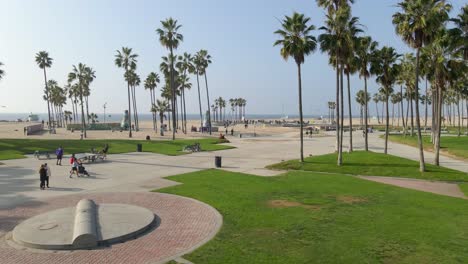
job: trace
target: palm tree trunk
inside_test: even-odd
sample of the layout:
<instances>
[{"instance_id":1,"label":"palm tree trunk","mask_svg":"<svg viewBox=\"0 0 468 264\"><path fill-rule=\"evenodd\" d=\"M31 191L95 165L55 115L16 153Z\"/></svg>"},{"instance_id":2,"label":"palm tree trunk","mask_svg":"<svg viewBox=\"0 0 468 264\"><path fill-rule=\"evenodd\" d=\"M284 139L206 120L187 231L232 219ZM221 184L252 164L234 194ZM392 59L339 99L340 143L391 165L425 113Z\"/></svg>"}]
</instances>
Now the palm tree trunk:
<instances>
[{"instance_id":1,"label":"palm tree trunk","mask_svg":"<svg viewBox=\"0 0 468 264\"><path fill-rule=\"evenodd\" d=\"M466 119L467 117L466 122L466 134L468 137L468 99L465 100L466 114Z\"/></svg>"},{"instance_id":2,"label":"palm tree trunk","mask_svg":"<svg viewBox=\"0 0 468 264\"><path fill-rule=\"evenodd\" d=\"M411 127L410 136L413 137L414 135L414 121L413 104L413 97L411 93L410 100L410 107L411 123Z\"/></svg>"},{"instance_id":3,"label":"palm tree trunk","mask_svg":"<svg viewBox=\"0 0 468 264\"><path fill-rule=\"evenodd\" d=\"M427 130L427 126L428 110L428 98L429 100L428 93L428 81L426 76L425 81L425 115L424 132L428 131Z\"/></svg>"},{"instance_id":4,"label":"palm tree trunk","mask_svg":"<svg viewBox=\"0 0 468 264\"><path fill-rule=\"evenodd\" d=\"M395 110L395 104L392 103L392 127L394 127L394 121L395 117L394 112L395 114L394 108Z\"/></svg>"},{"instance_id":5,"label":"palm tree trunk","mask_svg":"<svg viewBox=\"0 0 468 264\"><path fill-rule=\"evenodd\" d=\"M349 120L349 137L350 135L349 142L349 152L353 152L353 135L352 116L351 98L350 81L350 74L348 70L347 75L347 82L348 98L348 102Z\"/></svg>"},{"instance_id":6,"label":"palm tree trunk","mask_svg":"<svg viewBox=\"0 0 468 264\"><path fill-rule=\"evenodd\" d=\"M364 81L365 87L364 85L365 98L364 113L365 131L365 151L368 151L368 102L367 98L368 94L367 89L367 78L368 77L364 76Z\"/></svg>"},{"instance_id":7,"label":"palm tree trunk","mask_svg":"<svg viewBox=\"0 0 468 264\"><path fill-rule=\"evenodd\" d=\"M416 98L415 102L416 109L415 107L416 113L416 124L418 140L419 153L420 161L420 171L423 172L425 171L425 163L424 156L423 143L422 139L420 122L419 103L419 83L418 85L419 79L419 65L420 49L417 50L416 63L416 73L415 88Z\"/></svg>"},{"instance_id":8,"label":"palm tree trunk","mask_svg":"<svg viewBox=\"0 0 468 264\"><path fill-rule=\"evenodd\" d=\"M183 105L184 111L183 109L184 118L183 116L184 124L185 134L187 134L187 125L186 110L185 92L185 89L182 90L183 101Z\"/></svg>"},{"instance_id":9,"label":"palm tree trunk","mask_svg":"<svg viewBox=\"0 0 468 264\"><path fill-rule=\"evenodd\" d=\"M299 109L300 129L300 158L301 162L304 162L303 140L303 120L302 101L302 91L301 72L301 67L300 63L297 63L298 69L298 84L299 104Z\"/></svg>"},{"instance_id":10,"label":"palm tree trunk","mask_svg":"<svg viewBox=\"0 0 468 264\"><path fill-rule=\"evenodd\" d=\"M439 83L437 88L438 92L438 100L437 104L438 104L437 110L436 123L436 130L434 150L435 154L435 158L434 162L436 166L439 166L440 145L441 125L442 117L443 97L443 93L442 88Z\"/></svg>"},{"instance_id":11,"label":"palm tree trunk","mask_svg":"<svg viewBox=\"0 0 468 264\"><path fill-rule=\"evenodd\" d=\"M48 114L48 127L50 130L51 124L50 104L49 99L49 94L47 82L47 77L45 67L43 69L45 85L45 88L47 92L47 98Z\"/></svg>"},{"instance_id":12,"label":"palm tree trunk","mask_svg":"<svg viewBox=\"0 0 468 264\"><path fill-rule=\"evenodd\" d=\"M207 78L206 68L204 74L205 80L205 84L207 96L208 113L208 117L209 133L211 136L212 132L211 115L210 110L210 105L209 94Z\"/></svg>"},{"instance_id":13,"label":"palm tree trunk","mask_svg":"<svg viewBox=\"0 0 468 264\"><path fill-rule=\"evenodd\" d=\"M90 121L89 120L90 118L89 113L88 100L88 96L85 96L86 107L87 121L88 125Z\"/></svg>"},{"instance_id":14,"label":"palm tree trunk","mask_svg":"<svg viewBox=\"0 0 468 264\"><path fill-rule=\"evenodd\" d=\"M200 119L200 127L202 130L203 124L203 118L201 102L200 83L199 85L199 76L198 69L196 73L197 79L198 95L199 103Z\"/></svg>"},{"instance_id":15,"label":"palm tree trunk","mask_svg":"<svg viewBox=\"0 0 468 264\"><path fill-rule=\"evenodd\" d=\"M460 97L461 96L457 95L457 106L458 122L458 136L461 136L461 123L460 108Z\"/></svg>"},{"instance_id":16,"label":"palm tree trunk","mask_svg":"<svg viewBox=\"0 0 468 264\"><path fill-rule=\"evenodd\" d=\"M129 132L129 138L132 138L132 130L131 123L132 125L131 118L131 90L129 82L127 82L128 90L128 110ZM127 73L128 75L128 71L127 69Z\"/></svg>"},{"instance_id":17,"label":"palm tree trunk","mask_svg":"<svg viewBox=\"0 0 468 264\"><path fill-rule=\"evenodd\" d=\"M376 109L376 113L378 121L378 124L382 123L380 122L379 113L378 106L378 102L375 102Z\"/></svg>"},{"instance_id":18,"label":"palm tree trunk","mask_svg":"<svg viewBox=\"0 0 468 264\"><path fill-rule=\"evenodd\" d=\"M406 128L404 114L404 106L403 93L403 89L401 84L400 87L400 92L402 97L401 98L401 102L400 100L401 106L401 113L400 115L402 120L403 132L405 136L406 134Z\"/></svg>"},{"instance_id":19,"label":"palm tree trunk","mask_svg":"<svg viewBox=\"0 0 468 264\"><path fill-rule=\"evenodd\" d=\"M175 124L176 117L175 98L176 96L175 91L176 87L175 89L174 63L172 59L171 60L171 63L170 68L171 66L170 73L171 88L172 98L172 114L173 120L172 125L173 129L172 134L172 140L175 140L176 126L176 122ZM173 49L171 45L170 47L170 52L171 58L173 57Z\"/></svg>"},{"instance_id":20,"label":"palm tree trunk","mask_svg":"<svg viewBox=\"0 0 468 264\"><path fill-rule=\"evenodd\" d=\"M84 114L84 109L83 92L82 85L80 85L80 100L82 116L82 129L84 138L88 137L87 136L86 127L86 122Z\"/></svg>"},{"instance_id":21,"label":"palm tree trunk","mask_svg":"<svg viewBox=\"0 0 468 264\"><path fill-rule=\"evenodd\" d=\"M340 122L340 88L339 84L340 76L340 68L339 63L337 58L336 75L336 150L338 154L337 161L337 165L340 166L342 165L342 154L340 150Z\"/></svg>"},{"instance_id":22,"label":"palm tree trunk","mask_svg":"<svg viewBox=\"0 0 468 264\"><path fill-rule=\"evenodd\" d=\"M388 88L386 88L386 98L385 103L386 113L386 117L385 134L385 143L384 154L388 154L388 144L389 126L389 103Z\"/></svg>"},{"instance_id":23,"label":"palm tree trunk","mask_svg":"<svg viewBox=\"0 0 468 264\"><path fill-rule=\"evenodd\" d=\"M340 120L341 124L340 139L340 147L339 145L340 153L344 152L342 151L343 147L344 131L344 64L341 65L340 78Z\"/></svg>"}]
</instances>

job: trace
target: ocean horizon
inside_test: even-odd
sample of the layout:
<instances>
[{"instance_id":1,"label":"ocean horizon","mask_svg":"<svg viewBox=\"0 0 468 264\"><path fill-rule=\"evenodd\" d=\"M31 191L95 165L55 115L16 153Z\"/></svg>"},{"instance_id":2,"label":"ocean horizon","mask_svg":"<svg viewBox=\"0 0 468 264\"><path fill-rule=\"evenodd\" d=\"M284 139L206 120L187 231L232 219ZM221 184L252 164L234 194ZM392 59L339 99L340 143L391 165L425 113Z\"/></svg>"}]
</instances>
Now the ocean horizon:
<instances>
[{"instance_id":1,"label":"ocean horizon","mask_svg":"<svg viewBox=\"0 0 468 264\"><path fill-rule=\"evenodd\" d=\"M270 114L269 114L247 114L246 117L248 119L283 119L286 115L290 119L298 119L299 115ZM0 121L14 121L21 120L26 121L31 113L0 113ZM123 113L106 113L106 122L120 122L123 116ZM152 121L152 113L143 113L138 115L140 121ZM39 117L39 120L47 121L48 117L48 113L32 113ZM199 120L200 118L199 114L187 114L187 120ZM304 118L328 118L328 115L311 115L307 114L309 115L304 115ZM98 117L99 122L104 122L103 113L96 113ZM227 119L230 120L232 115L226 114ZM358 115L354 117L359 117Z\"/></svg>"}]
</instances>

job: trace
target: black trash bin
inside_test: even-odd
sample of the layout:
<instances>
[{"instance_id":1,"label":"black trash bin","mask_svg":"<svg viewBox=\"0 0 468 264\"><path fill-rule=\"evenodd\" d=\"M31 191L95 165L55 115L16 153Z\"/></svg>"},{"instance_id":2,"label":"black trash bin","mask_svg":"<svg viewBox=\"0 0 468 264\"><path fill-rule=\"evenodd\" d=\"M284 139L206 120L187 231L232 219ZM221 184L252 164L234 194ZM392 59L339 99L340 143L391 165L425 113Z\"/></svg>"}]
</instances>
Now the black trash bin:
<instances>
[{"instance_id":1,"label":"black trash bin","mask_svg":"<svg viewBox=\"0 0 468 264\"><path fill-rule=\"evenodd\" d=\"M215 156L215 166L218 168L220 168L222 164L222 160L221 156Z\"/></svg>"},{"instance_id":2,"label":"black trash bin","mask_svg":"<svg viewBox=\"0 0 468 264\"><path fill-rule=\"evenodd\" d=\"M142 152L142 144L137 144L137 152Z\"/></svg>"}]
</instances>

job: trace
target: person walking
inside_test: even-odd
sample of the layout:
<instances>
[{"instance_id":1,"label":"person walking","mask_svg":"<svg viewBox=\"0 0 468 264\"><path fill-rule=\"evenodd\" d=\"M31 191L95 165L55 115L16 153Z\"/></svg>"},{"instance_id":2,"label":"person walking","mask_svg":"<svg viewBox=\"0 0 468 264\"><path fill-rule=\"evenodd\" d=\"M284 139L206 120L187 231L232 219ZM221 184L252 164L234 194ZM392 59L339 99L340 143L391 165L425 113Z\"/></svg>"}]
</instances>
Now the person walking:
<instances>
[{"instance_id":1,"label":"person walking","mask_svg":"<svg viewBox=\"0 0 468 264\"><path fill-rule=\"evenodd\" d=\"M46 170L46 176L45 183L47 188L49 188L49 180L51 176L51 170L50 166L46 165L48 164L46 163L45 162L44 167Z\"/></svg>"},{"instance_id":2,"label":"person walking","mask_svg":"<svg viewBox=\"0 0 468 264\"><path fill-rule=\"evenodd\" d=\"M60 165L61 166L62 159L63 155L63 150L62 146L58 146L60 147L56 150L57 162L56 160L56 165Z\"/></svg>"},{"instance_id":3,"label":"person walking","mask_svg":"<svg viewBox=\"0 0 468 264\"><path fill-rule=\"evenodd\" d=\"M45 183L47 175L47 172L43 164L42 164L39 170L40 180L40 189L43 190L45 189Z\"/></svg>"},{"instance_id":4,"label":"person walking","mask_svg":"<svg viewBox=\"0 0 468 264\"><path fill-rule=\"evenodd\" d=\"M69 178L72 178L72 175L75 174L76 174L77 178L79 176L78 171L78 162L76 158L75 159L75 154L72 154L71 158L70 159L71 169L70 173Z\"/></svg>"}]
</instances>

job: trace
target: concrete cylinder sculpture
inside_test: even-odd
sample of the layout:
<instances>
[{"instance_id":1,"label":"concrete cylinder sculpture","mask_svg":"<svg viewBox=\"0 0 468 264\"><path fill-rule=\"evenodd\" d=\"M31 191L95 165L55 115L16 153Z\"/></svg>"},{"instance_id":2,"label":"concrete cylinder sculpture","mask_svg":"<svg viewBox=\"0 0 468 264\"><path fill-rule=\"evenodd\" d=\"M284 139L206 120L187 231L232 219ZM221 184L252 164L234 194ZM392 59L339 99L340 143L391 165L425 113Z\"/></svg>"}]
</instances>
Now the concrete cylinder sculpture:
<instances>
[{"instance_id":1,"label":"concrete cylinder sculpture","mask_svg":"<svg viewBox=\"0 0 468 264\"><path fill-rule=\"evenodd\" d=\"M73 235L72 244L74 248L92 248L97 246L98 240L97 234L96 209L96 205L93 200L83 199L78 202L76 207L74 223Z\"/></svg>"}]
</instances>

